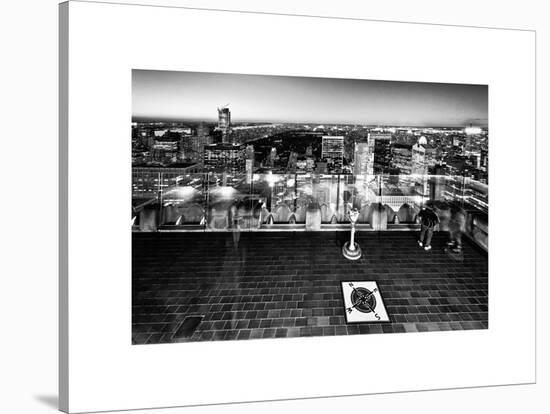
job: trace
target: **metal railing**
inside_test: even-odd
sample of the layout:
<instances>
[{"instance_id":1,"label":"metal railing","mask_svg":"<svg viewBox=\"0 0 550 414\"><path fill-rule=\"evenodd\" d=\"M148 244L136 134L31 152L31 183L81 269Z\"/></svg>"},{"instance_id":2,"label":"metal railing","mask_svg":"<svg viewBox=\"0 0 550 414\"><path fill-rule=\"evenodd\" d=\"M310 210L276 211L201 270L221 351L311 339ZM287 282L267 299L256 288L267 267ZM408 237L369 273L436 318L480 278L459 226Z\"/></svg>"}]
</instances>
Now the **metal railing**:
<instances>
[{"instance_id":1,"label":"metal railing","mask_svg":"<svg viewBox=\"0 0 550 414\"><path fill-rule=\"evenodd\" d=\"M415 228L417 214L424 205L431 205L445 217L445 210L460 208L467 213L472 231L479 235L485 233L488 214L488 185L465 177L433 175L378 175L282 174L248 174L234 175L209 173L191 174L183 170L171 169L165 172L149 172L144 168L132 170L132 228L136 231L158 231L168 230L191 231L255 231L285 229L319 230L349 228L348 212L355 207L360 212L357 221L358 229L386 230Z\"/></svg>"}]
</instances>

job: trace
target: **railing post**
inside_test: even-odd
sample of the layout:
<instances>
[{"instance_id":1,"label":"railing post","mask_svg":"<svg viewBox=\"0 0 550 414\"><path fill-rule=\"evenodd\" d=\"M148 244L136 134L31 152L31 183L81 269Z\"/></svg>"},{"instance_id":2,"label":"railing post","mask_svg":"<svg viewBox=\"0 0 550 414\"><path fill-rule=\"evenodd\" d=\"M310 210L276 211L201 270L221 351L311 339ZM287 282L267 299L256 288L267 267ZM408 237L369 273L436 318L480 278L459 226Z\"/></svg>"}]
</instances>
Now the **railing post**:
<instances>
[{"instance_id":1,"label":"railing post","mask_svg":"<svg viewBox=\"0 0 550 414\"><path fill-rule=\"evenodd\" d=\"M203 190L205 193L203 200L204 200L204 230L206 231L208 227L209 219L209 188L210 172L206 173L203 173Z\"/></svg>"},{"instance_id":2,"label":"railing post","mask_svg":"<svg viewBox=\"0 0 550 414\"><path fill-rule=\"evenodd\" d=\"M297 187L298 175L296 172L294 175L294 198L293 202L294 206L294 213L296 212L297 206L297 201L298 195Z\"/></svg>"},{"instance_id":3,"label":"railing post","mask_svg":"<svg viewBox=\"0 0 550 414\"><path fill-rule=\"evenodd\" d=\"M466 178L463 174L462 179L462 190L461 201L462 199L461 207L464 208L465 189L465 182Z\"/></svg>"},{"instance_id":4,"label":"railing post","mask_svg":"<svg viewBox=\"0 0 550 414\"><path fill-rule=\"evenodd\" d=\"M337 186L336 203L336 208L335 210L337 215L338 213L339 208L340 192L340 176L338 173L337 180ZM344 213L345 215L345 210Z\"/></svg>"},{"instance_id":5,"label":"railing post","mask_svg":"<svg viewBox=\"0 0 550 414\"><path fill-rule=\"evenodd\" d=\"M162 188L161 183L162 177L162 173L158 171L158 178L157 176L158 182L157 187L159 204L159 208L157 220L157 231L162 223L163 203Z\"/></svg>"}]
</instances>

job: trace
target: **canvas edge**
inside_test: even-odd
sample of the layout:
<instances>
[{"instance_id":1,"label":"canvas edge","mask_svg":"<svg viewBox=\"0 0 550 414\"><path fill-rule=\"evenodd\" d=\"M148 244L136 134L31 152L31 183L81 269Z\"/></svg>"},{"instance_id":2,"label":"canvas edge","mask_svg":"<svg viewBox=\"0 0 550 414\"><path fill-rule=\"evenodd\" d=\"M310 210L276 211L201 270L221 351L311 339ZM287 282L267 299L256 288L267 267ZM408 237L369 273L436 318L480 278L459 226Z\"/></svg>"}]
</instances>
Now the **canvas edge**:
<instances>
[{"instance_id":1,"label":"canvas edge","mask_svg":"<svg viewBox=\"0 0 550 414\"><path fill-rule=\"evenodd\" d=\"M58 198L59 206L59 226L58 230L59 242L58 262L59 270L59 306L58 313L59 323L58 334L59 346L58 350L59 354L58 401L59 410L69 412L69 335L68 324L69 320L68 261L68 157L68 130L69 80L68 76L69 68L69 3L65 2L58 5L59 19L59 31L58 35L59 47L59 111L58 115L59 131L59 150L58 180L59 188Z\"/></svg>"}]
</instances>

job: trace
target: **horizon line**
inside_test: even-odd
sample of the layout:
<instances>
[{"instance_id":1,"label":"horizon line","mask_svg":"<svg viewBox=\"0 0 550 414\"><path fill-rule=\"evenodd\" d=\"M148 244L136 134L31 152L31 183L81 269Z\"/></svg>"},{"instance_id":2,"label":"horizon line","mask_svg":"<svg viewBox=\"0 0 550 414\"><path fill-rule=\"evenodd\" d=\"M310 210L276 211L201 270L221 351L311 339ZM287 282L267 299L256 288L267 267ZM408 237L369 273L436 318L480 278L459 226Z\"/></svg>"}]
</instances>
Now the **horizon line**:
<instances>
[{"instance_id":1,"label":"horizon line","mask_svg":"<svg viewBox=\"0 0 550 414\"><path fill-rule=\"evenodd\" d=\"M293 121L271 120L251 120L243 119L235 122L232 121L232 124L246 123L265 124L286 124L339 125L382 126L397 127L428 128L465 128L471 126L477 126L481 128L488 129L488 122L480 122L476 123L472 122L466 123L441 125L431 124L419 124L415 125L411 124L394 124L382 123L344 122ZM193 123L212 123L216 124L219 121L215 118L170 118L139 116L132 116L131 122L170 122Z\"/></svg>"}]
</instances>

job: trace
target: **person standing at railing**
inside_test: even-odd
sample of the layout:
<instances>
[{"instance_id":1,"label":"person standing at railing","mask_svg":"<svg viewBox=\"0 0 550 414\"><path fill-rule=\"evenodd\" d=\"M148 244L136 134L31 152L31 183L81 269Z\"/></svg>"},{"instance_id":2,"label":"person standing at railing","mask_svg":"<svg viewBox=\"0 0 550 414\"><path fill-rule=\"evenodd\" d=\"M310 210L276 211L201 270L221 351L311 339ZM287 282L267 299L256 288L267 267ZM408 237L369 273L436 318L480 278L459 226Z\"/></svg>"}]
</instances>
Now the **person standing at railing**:
<instances>
[{"instance_id":1,"label":"person standing at railing","mask_svg":"<svg viewBox=\"0 0 550 414\"><path fill-rule=\"evenodd\" d=\"M449 222L449 233L450 239L447 244L451 252L456 253L461 253L462 249L462 235L465 230L466 218L466 214L462 208L452 206L451 209L451 214Z\"/></svg>"},{"instance_id":2,"label":"person standing at railing","mask_svg":"<svg viewBox=\"0 0 550 414\"><path fill-rule=\"evenodd\" d=\"M234 248L237 249L239 244L241 229L242 216L238 208L238 201L239 200L235 199L229 210L229 214L231 223L231 228L230 230L232 233Z\"/></svg>"},{"instance_id":3,"label":"person standing at railing","mask_svg":"<svg viewBox=\"0 0 550 414\"><path fill-rule=\"evenodd\" d=\"M429 207L425 207L419 212L418 216L420 220L421 225L421 229L419 238L418 242L419 246L424 248L427 251L431 249L431 241L433 234L434 229L436 225L440 222L439 218L433 209Z\"/></svg>"}]
</instances>

